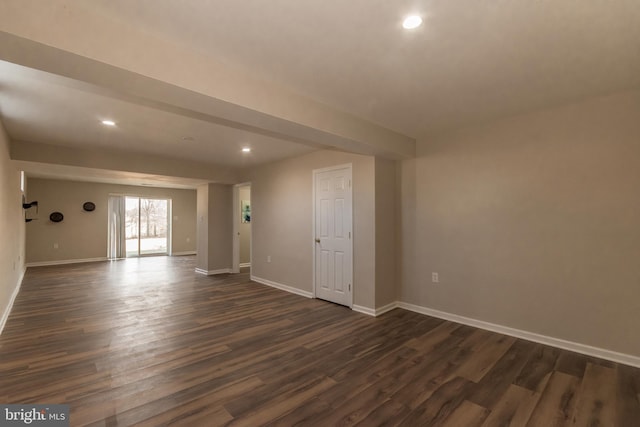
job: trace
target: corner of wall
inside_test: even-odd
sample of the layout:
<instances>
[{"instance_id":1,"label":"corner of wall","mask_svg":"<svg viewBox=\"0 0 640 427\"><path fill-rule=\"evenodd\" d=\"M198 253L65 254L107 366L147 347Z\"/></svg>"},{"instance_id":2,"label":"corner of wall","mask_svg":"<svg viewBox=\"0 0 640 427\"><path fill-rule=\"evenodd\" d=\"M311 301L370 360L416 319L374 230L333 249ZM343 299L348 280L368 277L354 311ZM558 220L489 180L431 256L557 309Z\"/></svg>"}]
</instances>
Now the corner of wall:
<instances>
[{"instance_id":1,"label":"corner of wall","mask_svg":"<svg viewBox=\"0 0 640 427\"><path fill-rule=\"evenodd\" d=\"M397 300L397 257L396 252L397 234L396 221L398 191L396 179L397 175L396 166L396 161L387 159L375 158L375 208L374 212L375 218L375 308L387 306Z\"/></svg>"},{"instance_id":2,"label":"corner of wall","mask_svg":"<svg viewBox=\"0 0 640 427\"><path fill-rule=\"evenodd\" d=\"M0 333L9 316L11 308L20 288L25 271L25 224L22 206L22 193L20 187L20 172L15 167L10 158L10 140L0 120L0 206L3 206L4 215L0 219L0 233L2 237L0 243L0 307L2 311L0 319Z\"/></svg>"}]
</instances>

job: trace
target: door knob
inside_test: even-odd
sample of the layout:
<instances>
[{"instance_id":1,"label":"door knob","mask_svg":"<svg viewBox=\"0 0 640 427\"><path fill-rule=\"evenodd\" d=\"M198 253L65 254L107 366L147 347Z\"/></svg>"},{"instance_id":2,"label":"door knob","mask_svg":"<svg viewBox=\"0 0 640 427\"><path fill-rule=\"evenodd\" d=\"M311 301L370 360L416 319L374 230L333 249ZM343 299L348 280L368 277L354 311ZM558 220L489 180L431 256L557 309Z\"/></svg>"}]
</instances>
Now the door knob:
<instances>
[{"instance_id":1,"label":"door knob","mask_svg":"<svg viewBox=\"0 0 640 427\"><path fill-rule=\"evenodd\" d=\"M316 243L320 243L321 242L319 238L316 238L315 241Z\"/></svg>"}]
</instances>

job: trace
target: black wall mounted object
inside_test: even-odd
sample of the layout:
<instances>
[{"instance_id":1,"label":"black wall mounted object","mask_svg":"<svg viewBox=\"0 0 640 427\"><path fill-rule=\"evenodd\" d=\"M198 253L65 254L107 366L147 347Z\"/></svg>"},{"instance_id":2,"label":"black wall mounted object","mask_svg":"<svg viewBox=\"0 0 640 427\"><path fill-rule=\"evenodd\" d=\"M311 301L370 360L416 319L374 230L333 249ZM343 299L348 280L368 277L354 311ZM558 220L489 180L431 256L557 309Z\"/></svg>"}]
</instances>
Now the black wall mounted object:
<instances>
[{"instance_id":1,"label":"black wall mounted object","mask_svg":"<svg viewBox=\"0 0 640 427\"><path fill-rule=\"evenodd\" d=\"M57 223L63 221L64 217L64 215L60 212L52 212L49 217L50 221Z\"/></svg>"}]
</instances>

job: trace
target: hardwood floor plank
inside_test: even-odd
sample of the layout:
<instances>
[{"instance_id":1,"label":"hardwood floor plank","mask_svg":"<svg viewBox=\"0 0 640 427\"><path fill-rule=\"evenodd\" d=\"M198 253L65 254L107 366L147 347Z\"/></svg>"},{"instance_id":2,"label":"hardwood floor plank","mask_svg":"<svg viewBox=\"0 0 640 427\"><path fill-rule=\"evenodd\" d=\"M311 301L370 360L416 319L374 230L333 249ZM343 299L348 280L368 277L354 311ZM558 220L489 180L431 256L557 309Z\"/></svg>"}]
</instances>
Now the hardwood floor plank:
<instances>
[{"instance_id":1,"label":"hardwood floor plank","mask_svg":"<svg viewBox=\"0 0 640 427\"><path fill-rule=\"evenodd\" d=\"M410 372L404 372L396 378L396 385L392 393L393 399L403 402L411 408L414 409L418 407L431 397L436 390L443 384L456 378L452 375L460 362L471 356L471 353L465 351L458 346L462 338L451 335L449 345L440 347L441 352L435 352L420 360ZM422 381L413 381L413 375L417 375Z\"/></svg>"},{"instance_id":2,"label":"hardwood floor plank","mask_svg":"<svg viewBox=\"0 0 640 427\"><path fill-rule=\"evenodd\" d=\"M587 363L589 359L587 356L572 352L564 351L558 357L554 370L568 374L574 376L578 378L583 378Z\"/></svg>"},{"instance_id":3,"label":"hardwood floor plank","mask_svg":"<svg viewBox=\"0 0 640 427\"><path fill-rule=\"evenodd\" d=\"M203 390L186 389L179 394L173 394L161 399L144 404L118 414L117 418L118 422L124 425L149 426L149 427L166 424L173 424L183 421L194 420L209 414L211 408L215 413L210 416L226 418L227 422L234 418L222 407L222 403L242 395L262 385L261 381L255 377L248 377L234 383L226 384L216 389L207 387Z\"/></svg>"},{"instance_id":4,"label":"hardwood floor plank","mask_svg":"<svg viewBox=\"0 0 640 427\"><path fill-rule=\"evenodd\" d=\"M542 393L531 391L522 387L512 384L494 408L493 407L490 414L482 425L482 427L490 427L525 426L530 418L533 411Z\"/></svg>"},{"instance_id":5,"label":"hardwood floor plank","mask_svg":"<svg viewBox=\"0 0 640 427\"><path fill-rule=\"evenodd\" d=\"M515 338L497 334L492 334L472 349L472 354L459 368L455 370L455 375L468 379L474 382L479 382L486 374L500 359L513 344L517 340Z\"/></svg>"},{"instance_id":6,"label":"hardwood floor plank","mask_svg":"<svg viewBox=\"0 0 640 427\"><path fill-rule=\"evenodd\" d=\"M188 427L197 426L218 427L227 426L233 420L232 416L228 414L223 407L206 405L202 410L171 422L170 425L178 427ZM150 424L157 427L160 424Z\"/></svg>"},{"instance_id":7,"label":"hardwood floor plank","mask_svg":"<svg viewBox=\"0 0 640 427\"><path fill-rule=\"evenodd\" d=\"M488 408L494 407L513 382L527 362L535 345L529 341L517 340L509 349L473 389L469 393L468 400L481 406Z\"/></svg>"},{"instance_id":8,"label":"hardwood floor plank","mask_svg":"<svg viewBox=\"0 0 640 427\"><path fill-rule=\"evenodd\" d=\"M427 353L432 351L438 347L443 342L449 339L452 334L460 325L450 322L445 322L428 331L423 335L409 340L406 345L421 352ZM460 343L464 337L460 337Z\"/></svg>"},{"instance_id":9,"label":"hardwood floor plank","mask_svg":"<svg viewBox=\"0 0 640 427\"><path fill-rule=\"evenodd\" d=\"M316 419L309 424L309 426L317 426L321 427L329 425L337 425L344 426L355 425L363 420L373 411L384 404L388 399L387 395L374 385L365 389L350 399L335 406L332 405L325 415Z\"/></svg>"},{"instance_id":10,"label":"hardwood floor plank","mask_svg":"<svg viewBox=\"0 0 640 427\"><path fill-rule=\"evenodd\" d=\"M440 425L460 406L465 399L465 392L472 383L464 378L456 377L438 388L429 398L413 410L407 417L402 420L402 424L410 426L429 425Z\"/></svg>"},{"instance_id":11,"label":"hardwood floor plank","mask_svg":"<svg viewBox=\"0 0 640 427\"><path fill-rule=\"evenodd\" d=\"M617 390L616 396L617 424L615 425L622 426L633 425L633 423L640 419L640 369L638 369L622 365L616 366Z\"/></svg>"},{"instance_id":12,"label":"hardwood floor plank","mask_svg":"<svg viewBox=\"0 0 640 427\"><path fill-rule=\"evenodd\" d=\"M279 394L288 393L297 388L302 384L316 382L320 376L315 371L307 371L301 375L295 374L292 376L283 376L280 381L269 384L264 384L237 397L228 401L225 405L225 409L234 416L242 415L249 412L254 408L268 403L273 396Z\"/></svg>"},{"instance_id":13,"label":"hardwood floor plank","mask_svg":"<svg viewBox=\"0 0 640 427\"><path fill-rule=\"evenodd\" d=\"M208 427L214 425L303 425L420 426L424 425L501 426L590 424L634 426L640 417L640 370L399 309L374 318L320 300L308 299L249 281L248 273L205 276L194 274L195 257L159 257L75 265L29 268L0 340L0 401L8 403L63 403L71 405L71 425L128 426L182 425Z\"/></svg>"},{"instance_id":14,"label":"hardwood floor plank","mask_svg":"<svg viewBox=\"0 0 640 427\"><path fill-rule=\"evenodd\" d=\"M298 425L302 426L310 424L318 419L323 419L327 412L331 411L331 407L329 403L317 397L311 399L304 405L299 406L292 411L272 421L264 424L271 427L288 427Z\"/></svg>"},{"instance_id":15,"label":"hardwood floor plank","mask_svg":"<svg viewBox=\"0 0 640 427\"><path fill-rule=\"evenodd\" d=\"M514 384L524 387L532 391L541 391L544 387L554 369L556 363L561 351L558 349L540 344L537 344L531 356L516 379Z\"/></svg>"},{"instance_id":16,"label":"hardwood floor plank","mask_svg":"<svg viewBox=\"0 0 640 427\"><path fill-rule=\"evenodd\" d=\"M582 381L578 397L573 423L574 425L579 426L585 425L590 426L613 426L616 422L615 415L616 407L615 403L616 395L616 373L615 369L605 367L588 363L585 371L585 375Z\"/></svg>"},{"instance_id":17,"label":"hardwood floor plank","mask_svg":"<svg viewBox=\"0 0 640 427\"><path fill-rule=\"evenodd\" d=\"M443 423L443 427L458 427L462 426L467 427L480 427L491 411L488 409L475 404L466 400L465 400L455 409L451 415L447 417Z\"/></svg>"},{"instance_id":18,"label":"hardwood floor plank","mask_svg":"<svg viewBox=\"0 0 640 427\"><path fill-rule=\"evenodd\" d=\"M568 426L573 423L573 417L580 380L574 376L560 372L554 372L551 376L542 394L542 396L535 408L526 427L553 427Z\"/></svg>"},{"instance_id":19,"label":"hardwood floor plank","mask_svg":"<svg viewBox=\"0 0 640 427\"><path fill-rule=\"evenodd\" d=\"M413 369L425 359L420 356L413 356L405 359L394 365L385 364L378 366L372 366L370 371L358 376L353 377L348 380L320 395L318 397L329 403L332 408L337 408L355 398L360 394L369 389L383 395L388 398L400 389L405 382L407 377L416 371ZM415 351L409 348L408 351Z\"/></svg>"},{"instance_id":20,"label":"hardwood floor plank","mask_svg":"<svg viewBox=\"0 0 640 427\"><path fill-rule=\"evenodd\" d=\"M292 411L321 392L330 388L336 384L332 379L324 377L305 382L298 387L286 393L280 394L271 399L267 404L258 407L234 417L233 421L227 424L230 426L254 426L272 421Z\"/></svg>"},{"instance_id":21,"label":"hardwood floor plank","mask_svg":"<svg viewBox=\"0 0 640 427\"><path fill-rule=\"evenodd\" d=\"M389 398L371 412L356 425L363 427L379 427L396 425L398 420L405 418L410 413L410 409L402 403Z\"/></svg>"}]
</instances>

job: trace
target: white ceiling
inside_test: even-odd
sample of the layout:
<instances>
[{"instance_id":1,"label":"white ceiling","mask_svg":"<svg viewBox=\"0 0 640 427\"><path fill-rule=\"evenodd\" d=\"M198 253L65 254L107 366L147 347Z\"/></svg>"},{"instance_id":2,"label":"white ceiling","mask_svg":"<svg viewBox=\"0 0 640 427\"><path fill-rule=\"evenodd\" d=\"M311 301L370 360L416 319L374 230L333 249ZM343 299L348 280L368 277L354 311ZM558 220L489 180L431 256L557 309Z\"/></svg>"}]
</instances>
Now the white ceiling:
<instances>
[{"instance_id":1,"label":"white ceiling","mask_svg":"<svg viewBox=\"0 0 640 427\"><path fill-rule=\"evenodd\" d=\"M453 1L417 0L272 0L268 1L190 0L93 0L89 7L112 19L122 21L160 37L202 52L230 65L243 68L263 78L287 86L304 95L413 137L419 137L439 130L640 86L640 0L457 0ZM426 22L419 29L409 32L401 28L402 17L410 13L420 13Z\"/></svg>"},{"instance_id":2,"label":"white ceiling","mask_svg":"<svg viewBox=\"0 0 640 427\"><path fill-rule=\"evenodd\" d=\"M95 93L83 85L70 79L0 61L0 110L6 130L13 140L36 142L78 148L114 149L230 166L250 166L311 152L314 148L303 145L163 111ZM115 127L103 126L100 121L110 118L118 123ZM240 150L244 147L249 147L253 150L247 155Z\"/></svg>"},{"instance_id":3,"label":"white ceiling","mask_svg":"<svg viewBox=\"0 0 640 427\"><path fill-rule=\"evenodd\" d=\"M269 1L189 0L92 0L73 4L195 51L316 100L414 138L443 130L640 86L640 1L636 0L458 0L454 1L378 0L273 0ZM228 166L250 166L311 152L316 147L238 129L144 105L74 80L0 61L0 113L11 139L75 147L125 150ZM162 182L163 178L148 176L111 176L98 172L53 169L39 173L69 179L87 174L98 180L122 179L128 182ZM423 26L410 32L401 28L402 17L415 12L424 18ZM119 123L115 128L103 127L98 121L111 117ZM243 145L252 147L251 155L241 154ZM194 186L195 182L184 182L176 185Z\"/></svg>"}]
</instances>

